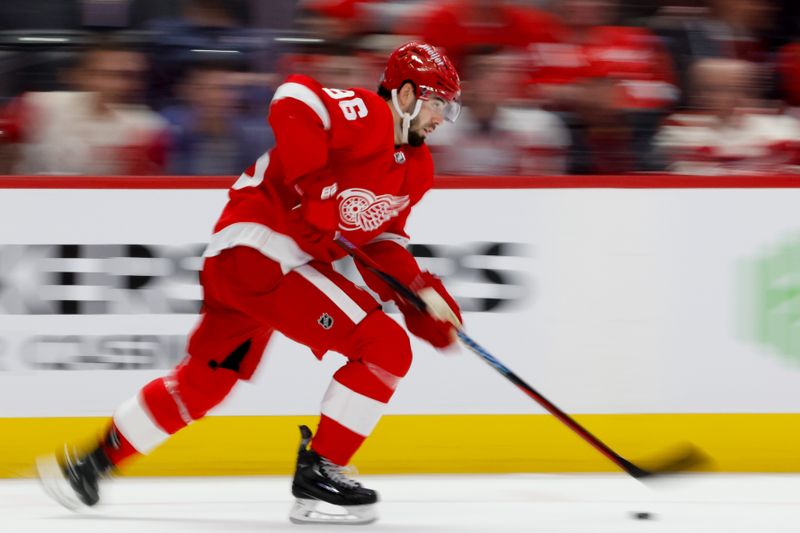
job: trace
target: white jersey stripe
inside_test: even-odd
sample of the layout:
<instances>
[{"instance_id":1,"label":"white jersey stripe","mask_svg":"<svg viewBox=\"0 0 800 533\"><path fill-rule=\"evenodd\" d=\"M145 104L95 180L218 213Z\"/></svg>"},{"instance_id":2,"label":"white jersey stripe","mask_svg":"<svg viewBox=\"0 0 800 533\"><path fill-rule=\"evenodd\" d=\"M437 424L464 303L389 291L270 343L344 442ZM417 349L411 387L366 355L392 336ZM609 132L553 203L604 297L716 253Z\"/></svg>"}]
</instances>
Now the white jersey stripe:
<instances>
[{"instance_id":1,"label":"white jersey stripe","mask_svg":"<svg viewBox=\"0 0 800 533\"><path fill-rule=\"evenodd\" d=\"M249 222L238 222L228 226L213 235L203 255L205 257L213 257L220 254L223 250L238 246L245 246L253 248L280 264L283 273L287 273L294 268L310 261L312 256L303 251L295 241L289 236L275 232L269 228L261 224Z\"/></svg>"},{"instance_id":2,"label":"white jersey stripe","mask_svg":"<svg viewBox=\"0 0 800 533\"><path fill-rule=\"evenodd\" d=\"M284 98L292 98L302 102L308 106L315 112L322 122L324 129L329 130L331 126L331 120L328 112L320 97L309 88L301 84L294 82L288 82L279 86L275 93L272 101L273 103Z\"/></svg>"},{"instance_id":3,"label":"white jersey stripe","mask_svg":"<svg viewBox=\"0 0 800 533\"><path fill-rule=\"evenodd\" d=\"M140 393L119 406L113 416L114 423L123 436L139 453L146 454L167 439L169 435L154 421L142 398Z\"/></svg>"},{"instance_id":4,"label":"white jersey stripe","mask_svg":"<svg viewBox=\"0 0 800 533\"><path fill-rule=\"evenodd\" d=\"M385 411L387 404L378 401L358 393L333 379L322 401L321 413L356 433L363 436L369 436Z\"/></svg>"},{"instance_id":5,"label":"white jersey stripe","mask_svg":"<svg viewBox=\"0 0 800 533\"><path fill-rule=\"evenodd\" d=\"M263 180L268 166L270 161L270 152L265 152L256 161L254 173L254 177L260 177L260 180Z\"/></svg>"},{"instance_id":6,"label":"white jersey stripe","mask_svg":"<svg viewBox=\"0 0 800 533\"><path fill-rule=\"evenodd\" d=\"M366 312L339 287L323 274L311 266L307 264L295 268L295 271L312 284L324 294L340 309L348 316L353 323L358 324L366 316Z\"/></svg>"},{"instance_id":7,"label":"white jersey stripe","mask_svg":"<svg viewBox=\"0 0 800 533\"><path fill-rule=\"evenodd\" d=\"M255 164L253 176L249 176L245 171L240 176L238 180L234 184L231 188L238 190L247 187L255 187L261 184L265 177L265 173L270 161L270 153L266 152L259 157Z\"/></svg>"}]
</instances>

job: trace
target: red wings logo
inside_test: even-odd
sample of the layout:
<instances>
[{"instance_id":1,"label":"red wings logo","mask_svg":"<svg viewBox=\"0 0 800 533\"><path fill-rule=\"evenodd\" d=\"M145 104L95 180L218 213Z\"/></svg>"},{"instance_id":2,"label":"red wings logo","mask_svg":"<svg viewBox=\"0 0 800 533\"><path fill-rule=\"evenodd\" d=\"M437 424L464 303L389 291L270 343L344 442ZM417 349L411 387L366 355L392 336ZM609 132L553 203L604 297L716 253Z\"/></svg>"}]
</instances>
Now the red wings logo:
<instances>
[{"instance_id":1,"label":"red wings logo","mask_svg":"<svg viewBox=\"0 0 800 533\"><path fill-rule=\"evenodd\" d=\"M385 222L396 216L410 204L408 195L399 197L388 194L376 195L369 190L357 188L352 188L341 192L337 197L341 200L339 205L340 217L340 228L346 231L352 231L358 229L365 231L372 231L377 229Z\"/></svg>"}]
</instances>

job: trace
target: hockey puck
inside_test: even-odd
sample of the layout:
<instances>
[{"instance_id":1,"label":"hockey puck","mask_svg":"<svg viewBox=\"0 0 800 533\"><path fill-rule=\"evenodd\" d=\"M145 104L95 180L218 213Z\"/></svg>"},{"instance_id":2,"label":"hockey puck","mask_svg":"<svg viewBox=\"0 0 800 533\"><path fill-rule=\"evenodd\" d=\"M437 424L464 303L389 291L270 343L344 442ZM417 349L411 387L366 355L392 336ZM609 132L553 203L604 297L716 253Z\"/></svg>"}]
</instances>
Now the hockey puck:
<instances>
[{"instance_id":1,"label":"hockey puck","mask_svg":"<svg viewBox=\"0 0 800 533\"><path fill-rule=\"evenodd\" d=\"M632 514L635 519L642 520L649 520L653 518L653 515L649 512L634 512Z\"/></svg>"}]
</instances>

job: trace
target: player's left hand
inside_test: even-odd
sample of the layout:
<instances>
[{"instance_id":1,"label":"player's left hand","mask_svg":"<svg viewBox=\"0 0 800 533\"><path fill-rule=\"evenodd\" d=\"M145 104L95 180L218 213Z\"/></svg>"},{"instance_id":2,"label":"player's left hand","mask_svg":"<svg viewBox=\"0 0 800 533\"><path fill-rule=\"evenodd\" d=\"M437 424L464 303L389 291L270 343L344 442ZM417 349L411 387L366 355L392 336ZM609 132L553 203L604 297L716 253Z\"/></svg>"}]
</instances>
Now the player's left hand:
<instances>
[{"instance_id":1,"label":"player's left hand","mask_svg":"<svg viewBox=\"0 0 800 533\"><path fill-rule=\"evenodd\" d=\"M304 199L301 205L302 212L304 220L319 232L332 240L338 229L339 224L338 203L333 199L327 199L323 200L317 199Z\"/></svg>"},{"instance_id":2,"label":"player's left hand","mask_svg":"<svg viewBox=\"0 0 800 533\"><path fill-rule=\"evenodd\" d=\"M300 208L292 212L293 234L299 245L316 259L323 261L332 261L340 251L339 247L335 245L335 240L338 235L338 206L334 199L321 200L305 198L301 204Z\"/></svg>"}]
</instances>

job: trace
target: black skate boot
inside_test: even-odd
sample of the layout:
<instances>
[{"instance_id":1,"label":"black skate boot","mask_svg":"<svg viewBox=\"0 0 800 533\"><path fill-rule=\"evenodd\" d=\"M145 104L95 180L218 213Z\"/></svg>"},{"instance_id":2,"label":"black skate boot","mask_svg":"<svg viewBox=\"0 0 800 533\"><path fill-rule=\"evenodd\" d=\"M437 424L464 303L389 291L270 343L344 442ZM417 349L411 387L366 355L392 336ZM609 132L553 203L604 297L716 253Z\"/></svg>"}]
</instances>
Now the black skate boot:
<instances>
[{"instance_id":1,"label":"black skate boot","mask_svg":"<svg viewBox=\"0 0 800 533\"><path fill-rule=\"evenodd\" d=\"M99 487L99 480L109 474L113 466L103 450L99 447L90 453L82 456L65 446L63 453L37 459L37 470L38 476L46 492L58 502L71 510L77 510L84 506L88 507L97 504L100 498Z\"/></svg>"},{"instance_id":2,"label":"black skate boot","mask_svg":"<svg viewBox=\"0 0 800 533\"><path fill-rule=\"evenodd\" d=\"M301 437L296 469L292 486L292 493L297 499L290 513L290 520L295 523L331 523L364 524L372 522L377 518L375 507L378 497L375 491L364 487L354 480L346 476L344 467L334 464L308 448L312 435L310 428L300 425Z\"/></svg>"}]
</instances>

